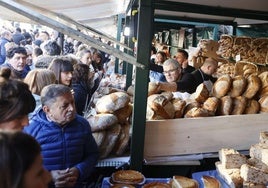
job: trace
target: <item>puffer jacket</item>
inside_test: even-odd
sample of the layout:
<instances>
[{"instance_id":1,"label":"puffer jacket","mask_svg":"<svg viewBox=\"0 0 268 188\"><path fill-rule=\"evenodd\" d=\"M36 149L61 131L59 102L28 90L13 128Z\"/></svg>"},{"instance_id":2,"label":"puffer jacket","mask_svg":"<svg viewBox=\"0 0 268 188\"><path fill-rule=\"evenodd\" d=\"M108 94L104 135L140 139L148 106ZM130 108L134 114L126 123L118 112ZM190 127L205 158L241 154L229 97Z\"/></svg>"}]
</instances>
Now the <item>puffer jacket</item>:
<instances>
[{"instance_id":1,"label":"puffer jacket","mask_svg":"<svg viewBox=\"0 0 268 188\"><path fill-rule=\"evenodd\" d=\"M50 171L53 170L63 170L68 168L75 167L79 170L80 174L78 181L83 181L90 176L97 162L98 156L98 148L95 141L94 137L92 136L91 129L88 122L82 116L76 115L75 119L70 122L63 127L60 127L57 123L53 122L47 120L46 116L41 107L37 110L36 110L31 119L29 125L24 128L24 132L25 132L33 136L39 143L41 147L41 151L43 158L43 163L46 169Z\"/></svg>"}]
</instances>

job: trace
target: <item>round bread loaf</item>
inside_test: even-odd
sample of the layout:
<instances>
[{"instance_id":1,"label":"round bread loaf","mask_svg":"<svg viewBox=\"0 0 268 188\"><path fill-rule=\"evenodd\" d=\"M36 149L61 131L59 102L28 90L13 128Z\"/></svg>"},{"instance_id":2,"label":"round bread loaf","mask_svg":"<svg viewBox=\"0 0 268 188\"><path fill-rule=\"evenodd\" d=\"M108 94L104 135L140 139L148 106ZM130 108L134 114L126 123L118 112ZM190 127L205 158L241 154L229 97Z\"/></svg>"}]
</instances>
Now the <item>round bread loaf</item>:
<instances>
[{"instance_id":1,"label":"round bread loaf","mask_svg":"<svg viewBox=\"0 0 268 188\"><path fill-rule=\"evenodd\" d=\"M91 131L94 132L96 132L104 130L110 127L118 122L118 120L116 116L112 114L98 114L94 116L90 115L87 119L91 127Z\"/></svg>"},{"instance_id":2,"label":"round bread loaf","mask_svg":"<svg viewBox=\"0 0 268 188\"><path fill-rule=\"evenodd\" d=\"M220 98L226 95L230 89L232 82L232 78L228 75L227 74L225 75L220 76L214 84L212 90L212 96L219 98Z\"/></svg>"},{"instance_id":3,"label":"round bread loaf","mask_svg":"<svg viewBox=\"0 0 268 188\"><path fill-rule=\"evenodd\" d=\"M220 97L220 102L217 112L218 115L230 115L233 109L233 102L232 98L228 95L226 96L225 96L221 98Z\"/></svg>"},{"instance_id":4,"label":"round bread loaf","mask_svg":"<svg viewBox=\"0 0 268 188\"><path fill-rule=\"evenodd\" d=\"M132 108L133 108L131 104L129 102L129 104L122 108L117 110L113 113L117 118L119 123L122 124L126 123L128 120L128 119L132 113Z\"/></svg>"},{"instance_id":5,"label":"round bread loaf","mask_svg":"<svg viewBox=\"0 0 268 188\"><path fill-rule=\"evenodd\" d=\"M113 182L118 183L131 184L136 185L134 184L139 184L143 182L144 182L145 178L140 172L133 170L120 170L118 171L117 171L112 174L112 178Z\"/></svg>"},{"instance_id":6,"label":"round bread loaf","mask_svg":"<svg viewBox=\"0 0 268 188\"><path fill-rule=\"evenodd\" d=\"M239 115L244 113L246 107L247 101L247 99L243 96L239 96L234 98L233 99L233 109L231 114L234 115Z\"/></svg>"},{"instance_id":7,"label":"round bread loaf","mask_svg":"<svg viewBox=\"0 0 268 188\"><path fill-rule=\"evenodd\" d=\"M237 97L241 95L242 95L242 94L245 90L246 89L247 81L248 80L244 79L246 78L240 75L236 76L233 78L231 88L228 94L229 95L232 97Z\"/></svg>"},{"instance_id":8,"label":"round bread loaf","mask_svg":"<svg viewBox=\"0 0 268 188\"><path fill-rule=\"evenodd\" d=\"M203 117L207 117L209 116L209 112L205 109L200 107L195 107L193 108L187 112L184 116L186 118L190 118Z\"/></svg>"},{"instance_id":9,"label":"round bread loaf","mask_svg":"<svg viewBox=\"0 0 268 188\"><path fill-rule=\"evenodd\" d=\"M108 95L106 95L100 98L96 103L96 111L99 113L112 113L117 110L126 106L130 101L130 97L127 93L123 92L115 92Z\"/></svg>"},{"instance_id":10,"label":"round bread loaf","mask_svg":"<svg viewBox=\"0 0 268 188\"><path fill-rule=\"evenodd\" d=\"M100 147L104 141L105 140L106 132L107 131L101 131L97 132L93 132L92 135L94 138L98 147Z\"/></svg>"},{"instance_id":11,"label":"round bread loaf","mask_svg":"<svg viewBox=\"0 0 268 188\"><path fill-rule=\"evenodd\" d=\"M244 96L248 99L250 99L254 97L261 87L261 82L260 78L256 75L250 75L247 79L247 85L246 89L243 94L243 96Z\"/></svg>"},{"instance_id":12,"label":"round bread loaf","mask_svg":"<svg viewBox=\"0 0 268 188\"><path fill-rule=\"evenodd\" d=\"M202 103L207 100L207 99L209 96L209 92L206 86L204 85L206 84L200 83L202 84L198 85L198 87L197 87L195 92L194 95L195 98L194 98L197 102Z\"/></svg>"},{"instance_id":13,"label":"round bread loaf","mask_svg":"<svg viewBox=\"0 0 268 188\"><path fill-rule=\"evenodd\" d=\"M186 105L184 109L184 114L185 114L190 110L195 107L199 107L197 108L202 107L201 103L195 102L197 101L191 101L193 102L186 103Z\"/></svg>"},{"instance_id":14,"label":"round bread loaf","mask_svg":"<svg viewBox=\"0 0 268 188\"><path fill-rule=\"evenodd\" d=\"M112 152L113 153L117 156L121 156L125 151L128 145L130 138L130 124L128 123L124 124L122 124L121 127L121 131L118 139L117 140L113 149Z\"/></svg>"},{"instance_id":15,"label":"round bread loaf","mask_svg":"<svg viewBox=\"0 0 268 188\"><path fill-rule=\"evenodd\" d=\"M244 112L244 114L255 114L259 113L260 109L260 105L258 101L251 99L252 100L248 100L247 103L246 108Z\"/></svg>"},{"instance_id":16,"label":"round bread loaf","mask_svg":"<svg viewBox=\"0 0 268 188\"><path fill-rule=\"evenodd\" d=\"M204 102L203 107L203 108L207 110L211 116L215 115L215 113L219 105L220 101L218 98L214 97L210 97Z\"/></svg>"}]
</instances>

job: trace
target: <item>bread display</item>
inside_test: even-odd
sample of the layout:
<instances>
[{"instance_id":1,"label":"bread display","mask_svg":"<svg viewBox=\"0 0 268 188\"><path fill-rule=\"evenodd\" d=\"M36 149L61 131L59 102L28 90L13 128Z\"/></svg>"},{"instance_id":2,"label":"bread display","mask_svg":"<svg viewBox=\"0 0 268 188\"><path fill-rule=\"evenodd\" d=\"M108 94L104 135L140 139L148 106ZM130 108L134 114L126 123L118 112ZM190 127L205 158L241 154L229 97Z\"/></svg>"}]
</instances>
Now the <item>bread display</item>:
<instances>
[{"instance_id":1,"label":"bread display","mask_svg":"<svg viewBox=\"0 0 268 188\"><path fill-rule=\"evenodd\" d=\"M116 183L125 184L137 185L138 184L144 183L145 179L145 178L142 173L139 172L134 170L121 170L114 172L112 175L112 181Z\"/></svg>"},{"instance_id":2,"label":"bread display","mask_svg":"<svg viewBox=\"0 0 268 188\"><path fill-rule=\"evenodd\" d=\"M264 131L265 132L260 132L259 143L255 144L250 147L250 158L246 158L237 151L233 149L221 149L219 152L219 156L220 160L215 163L217 171L222 178L227 182L230 187L265 187L268 182L268 136L268 132Z\"/></svg>"},{"instance_id":3,"label":"bread display","mask_svg":"<svg viewBox=\"0 0 268 188\"><path fill-rule=\"evenodd\" d=\"M251 48L251 44L252 38L244 36L238 36L240 37L236 37L235 36L233 45L232 50L232 58L235 59L236 57L236 55L240 55L240 58L244 60L244 59L248 59L249 57L248 51L249 52Z\"/></svg>"},{"instance_id":4,"label":"bread display","mask_svg":"<svg viewBox=\"0 0 268 188\"><path fill-rule=\"evenodd\" d=\"M232 50L234 39L234 37L229 35L224 34L222 35L221 36L219 42L219 48L217 52L220 56L225 58L228 59L232 56Z\"/></svg>"},{"instance_id":5,"label":"bread display","mask_svg":"<svg viewBox=\"0 0 268 188\"><path fill-rule=\"evenodd\" d=\"M202 176L202 181L204 185L204 188L220 188L221 186L219 181L215 178L211 176L204 176L206 175Z\"/></svg>"},{"instance_id":6,"label":"bread display","mask_svg":"<svg viewBox=\"0 0 268 188\"><path fill-rule=\"evenodd\" d=\"M256 64L262 65L266 65L267 63L267 58L266 60L268 49L268 38L255 38L257 39L253 39L251 43L251 49L249 53L248 61L258 63Z\"/></svg>"},{"instance_id":7,"label":"bread display","mask_svg":"<svg viewBox=\"0 0 268 188\"><path fill-rule=\"evenodd\" d=\"M173 176L172 181L172 188L198 188L199 186L196 180L186 177L182 176Z\"/></svg>"}]
</instances>

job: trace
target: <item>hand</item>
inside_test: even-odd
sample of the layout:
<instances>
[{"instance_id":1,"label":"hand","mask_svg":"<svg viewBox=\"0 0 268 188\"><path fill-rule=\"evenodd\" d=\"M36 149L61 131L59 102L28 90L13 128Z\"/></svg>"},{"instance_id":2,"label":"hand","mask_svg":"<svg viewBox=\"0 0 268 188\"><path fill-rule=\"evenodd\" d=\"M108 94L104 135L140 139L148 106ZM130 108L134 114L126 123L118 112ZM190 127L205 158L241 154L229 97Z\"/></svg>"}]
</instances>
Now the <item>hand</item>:
<instances>
[{"instance_id":1,"label":"hand","mask_svg":"<svg viewBox=\"0 0 268 188\"><path fill-rule=\"evenodd\" d=\"M76 183L77 180L79 176L79 172L77 168L73 167L74 168L63 170L57 170L51 171L51 174L56 187L73 187Z\"/></svg>"}]
</instances>

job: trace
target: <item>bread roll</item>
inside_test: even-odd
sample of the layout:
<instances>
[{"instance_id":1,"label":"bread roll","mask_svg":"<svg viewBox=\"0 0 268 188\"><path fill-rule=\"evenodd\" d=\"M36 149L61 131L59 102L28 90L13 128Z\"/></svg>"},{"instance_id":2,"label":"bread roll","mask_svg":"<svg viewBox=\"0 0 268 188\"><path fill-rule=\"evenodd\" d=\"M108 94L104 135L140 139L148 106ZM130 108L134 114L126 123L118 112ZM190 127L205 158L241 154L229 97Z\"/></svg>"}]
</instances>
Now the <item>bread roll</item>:
<instances>
[{"instance_id":1,"label":"bread roll","mask_svg":"<svg viewBox=\"0 0 268 188\"><path fill-rule=\"evenodd\" d=\"M216 178L209 176L204 176L206 175L202 176L202 181L204 185L204 188L220 188L221 186L220 187L220 183Z\"/></svg>"},{"instance_id":2,"label":"bread roll","mask_svg":"<svg viewBox=\"0 0 268 188\"><path fill-rule=\"evenodd\" d=\"M247 103L246 108L244 112L244 114L255 114L259 113L260 109L260 105L258 101L251 99L252 100L248 100Z\"/></svg>"},{"instance_id":3,"label":"bread roll","mask_svg":"<svg viewBox=\"0 0 268 188\"><path fill-rule=\"evenodd\" d=\"M175 118L179 118L183 117L184 111L185 105L186 107L186 103L185 101L178 98L177 98L175 99L174 99L171 101L174 107L175 113L174 119Z\"/></svg>"},{"instance_id":4,"label":"bread roll","mask_svg":"<svg viewBox=\"0 0 268 188\"><path fill-rule=\"evenodd\" d=\"M97 101L96 106L96 111L99 113L113 113L113 112L126 106L130 101L130 97L127 93L123 92L117 92L106 95L102 97Z\"/></svg>"},{"instance_id":5,"label":"bread roll","mask_svg":"<svg viewBox=\"0 0 268 188\"><path fill-rule=\"evenodd\" d=\"M172 188L198 188L199 186L196 180L186 177L182 176L173 176L172 183Z\"/></svg>"},{"instance_id":6,"label":"bread roll","mask_svg":"<svg viewBox=\"0 0 268 188\"><path fill-rule=\"evenodd\" d=\"M209 114L211 115L215 115L215 113L219 105L220 101L218 98L214 97L210 97L204 102L203 107L204 109L208 110Z\"/></svg>"},{"instance_id":7,"label":"bread roll","mask_svg":"<svg viewBox=\"0 0 268 188\"><path fill-rule=\"evenodd\" d=\"M97 114L94 116L89 116L87 119L91 127L91 131L94 132L102 131L110 127L118 122L118 120L116 116L112 114Z\"/></svg>"},{"instance_id":8,"label":"bread roll","mask_svg":"<svg viewBox=\"0 0 268 188\"><path fill-rule=\"evenodd\" d=\"M260 112L262 112L267 113L268 111L268 95L264 95L266 96L261 97L258 102L259 102L260 106Z\"/></svg>"},{"instance_id":9,"label":"bread roll","mask_svg":"<svg viewBox=\"0 0 268 188\"><path fill-rule=\"evenodd\" d=\"M233 99L233 109L231 114L234 115L240 115L244 113L246 107L247 101L247 99L243 96L239 96L234 98Z\"/></svg>"},{"instance_id":10,"label":"bread roll","mask_svg":"<svg viewBox=\"0 0 268 188\"><path fill-rule=\"evenodd\" d=\"M212 90L212 95L218 98L220 98L226 95L230 89L232 82L232 78L228 75L224 75L220 76L214 84Z\"/></svg>"},{"instance_id":11,"label":"bread roll","mask_svg":"<svg viewBox=\"0 0 268 188\"><path fill-rule=\"evenodd\" d=\"M195 97L196 98L194 98L197 102L202 103L209 97L209 92L206 86L204 86L206 85L202 83L196 88Z\"/></svg>"},{"instance_id":12,"label":"bread roll","mask_svg":"<svg viewBox=\"0 0 268 188\"><path fill-rule=\"evenodd\" d=\"M247 85L246 89L243 94L246 98L250 99L254 97L261 87L261 81L259 77L255 75L250 75L247 79Z\"/></svg>"},{"instance_id":13,"label":"bread roll","mask_svg":"<svg viewBox=\"0 0 268 188\"><path fill-rule=\"evenodd\" d=\"M240 75L236 76L233 78L231 88L228 94L229 95L232 97L237 97L241 95L245 90L246 89L247 81L248 80L244 79L246 78Z\"/></svg>"},{"instance_id":14,"label":"bread roll","mask_svg":"<svg viewBox=\"0 0 268 188\"><path fill-rule=\"evenodd\" d=\"M218 115L230 115L233 109L233 102L232 98L228 95L226 96L225 96L221 98L220 97L220 102L217 112Z\"/></svg>"}]
</instances>

